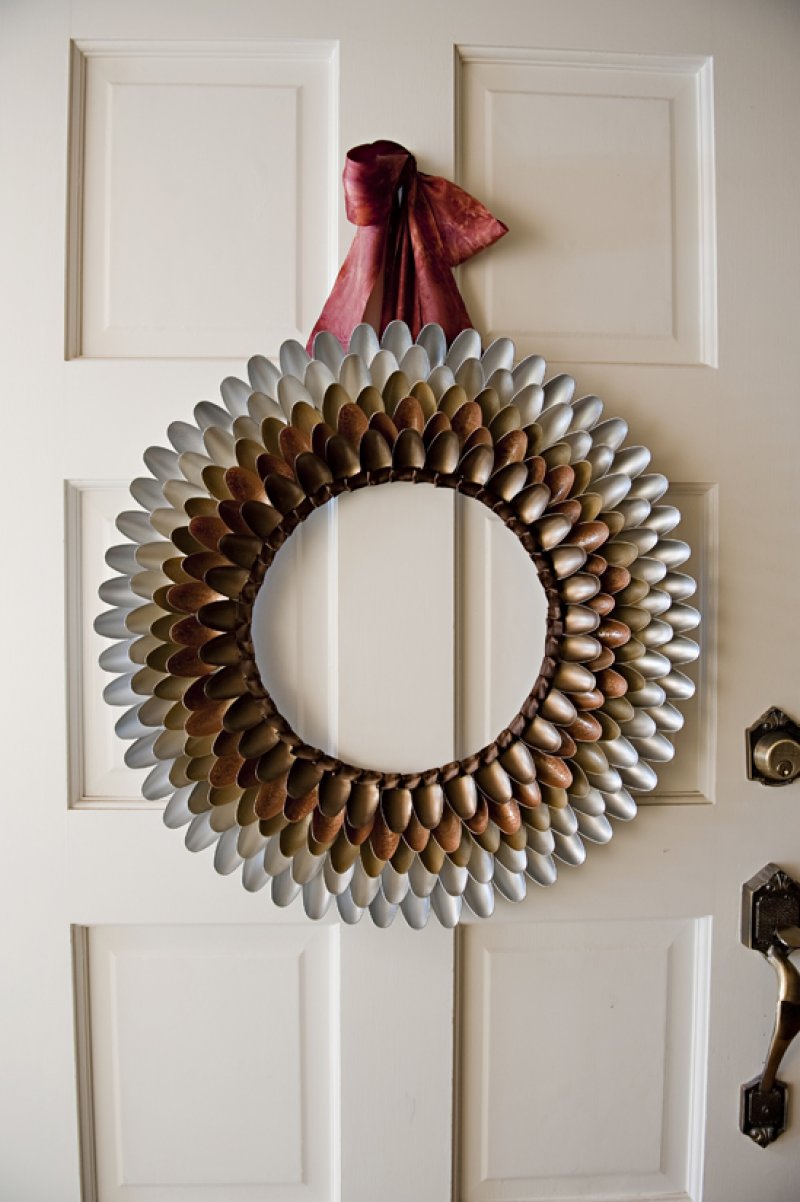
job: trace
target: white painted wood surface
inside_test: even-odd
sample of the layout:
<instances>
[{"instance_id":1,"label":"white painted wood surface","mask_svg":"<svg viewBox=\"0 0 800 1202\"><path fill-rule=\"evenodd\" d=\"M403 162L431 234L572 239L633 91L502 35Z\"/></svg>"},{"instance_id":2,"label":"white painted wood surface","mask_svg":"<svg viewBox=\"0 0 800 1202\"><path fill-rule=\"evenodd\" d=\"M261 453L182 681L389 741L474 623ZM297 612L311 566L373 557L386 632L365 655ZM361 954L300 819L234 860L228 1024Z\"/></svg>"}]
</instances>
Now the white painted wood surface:
<instances>
[{"instance_id":1,"label":"white painted wood surface","mask_svg":"<svg viewBox=\"0 0 800 1202\"><path fill-rule=\"evenodd\" d=\"M337 523L334 505L316 512L283 547L265 579L254 606L255 654L265 683L287 720L314 745L335 750L338 740L338 578L336 549Z\"/></svg>"},{"instance_id":2,"label":"white painted wood surface","mask_svg":"<svg viewBox=\"0 0 800 1202\"><path fill-rule=\"evenodd\" d=\"M336 926L290 926L268 932L252 925L119 926L101 925L90 928L84 952L88 961L97 1191L100 1198L171 1202L195 1182L209 1199L291 1199L326 1202L338 1147L339 940Z\"/></svg>"},{"instance_id":3,"label":"white painted wood surface","mask_svg":"<svg viewBox=\"0 0 800 1202\"><path fill-rule=\"evenodd\" d=\"M406 6L380 13L362 0L323 10L308 0L279 4L40 0L3 9L2 156L8 165L1 231L12 283L3 291L9 547L4 607L7 753L2 920L4 968L0 1109L0 1198L12 1202L302 1197L359 1202L653 1198L716 1202L795 1202L800 1127L764 1153L737 1133L738 1085L757 1071L771 1027L776 987L766 966L738 944L738 889L768 859L798 874L796 788L767 792L744 779L742 731L771 703L798 712L794 476L797 418L791 394L800 255L795 214L798 11L780 0L685 0L659 7L626 0ZM626 418L685 508L706 617L698 699L656 800L580 869L462 932L319 928L214 874L203 854L192 858L123 780L106 716L93 699L92 592L105 570L94 560L113 501L104 484L139 475L141 451L255 352L274 353L281 336L311 325L350 237L337 183L345 148L381 136L406 142L426 169L456 175L513 227L507 239L461 274L478 324L502 324ZM285 635L316 682L321 658L332 667L301 720L339 737L364 725L331 637L329 576ZM508 684L506 667L472 660L448 696L440 732L466 745ZM205 1100L220 1096L216 1143L191 1144ZM263 1066L280 1063L292 1097L282 1109ZM469 607L468 622L504 610L501 590ZM263 1117L273 1165L250 1145L254 1113ZM420 622L446 673L454 645ZM288 88L301 100L297 126L282 109ZM108 966L117 958L123 990L112 999ZM796 1048L781 1074L800 1090ZM67 613L62 621L65 480ZM404 710L413 712L420 686L409 679ZM444 549L425 539L430 563L453 551ZM312 1109L297 1117L298 1082ZM153 1122L168 1101L175 1125ZM300 635L316 619L313 648Z\"/></svg>"},{"instance_id":4,"label":"white painted wood surface","mask_svg":"<svg viewBox=\"0 0 800 1202\"><path fill-rule=\"evenodd\" d=\"M456 588L455 755L460 758L489 743L516 715L537 676L543 655L548 602L530 561L521 553L516 539L495 514L460 495L456 497L455 530L456 564Z\"/></svg>"},{"instance_id":5,"label":"white painted wood surface","mask_svg":"<svg viewBox=\"0 0 800 1202\"><path fill-rule=\"evenodd\" d=\"M69 796L71 806L110 804L117 807L125 800L137 805L146 805L140 790L148 770L128 768L124 762L125 745L115 734L102 693L104 675L99 667L99 658L109 643L94 631L90 615L98 611L97 563L103 561L107 549L118 542L115 520L118 513L128 506L130 495L125 483L113 481L66 481L65 502L67 653Z\"/></svg>"},{"instance_id":6,"label":"white painted wood surface","mask_svg":"<svg viewBox=\"0 0 800 1202\"><path fill-rule=\"evenodd\" d=\"M696 1070L706 1059L711 920L630 919L604 924L596 921L489 924L468 928L464 941L462 1050L464 1202L609 1196L693 1198L701 1193L705 1076ZM578 1092L567 1085L586 1073L587 1052L591 1056L590 1087ZM517 1022L521 995L530 1019L524 1038ZM520 1073L520 1060L531 1059L529 1074ZM523 1122L535 1137L525 1138Z\"/></svg>"},{"instance_id":7,"label":"white painted wood surface","mask_svg":"<svg viewBox=\"0 0 800 1202\"><path fill-rule=\"evenodd\" d=\"M342 758L387 771L416 771L452 759L454 730L453 658L454 638L454 582L453 494L401 482L390 486L339 498L337 539L339 636L338 749ZM417 699L424 698L420 715Z\"/></svg>"},{"instance_id":8,"label":"white painted wood surface","mask_svg":"<svg viewBox=\"0 0 800 1202\"><path fill-rule=\"evenodd\" d=\"M299 337L315 319L335 259L334 118L336 109L337 51L334 42L276 40L196 44L183 40L161 44L76 41L73 46L73 170L76 202L70 215L71 272L81 280L69 293L74 310L68 313L69 353L91 357L245 357L254 344L274 355L284 338Z\"/></svg>"},{"instance_id":9,"label":"white painted wood surface","mask_svg":"<svg viewBox=\"0 0 800 1202\"><path fill-rule=\"evenodd\" d=\"M457 59L459 169L465 182L491 205L502 198L510 221L527 238L526 254L519 256L508 243L467 269L467 294L486 334L513 336L524 353L538 353L546 341L553 356L571 362L716 363L716 316L713 85L710 57L617 54L595 49L583 52L461 47Z\"/></svg>"}]
</instances>

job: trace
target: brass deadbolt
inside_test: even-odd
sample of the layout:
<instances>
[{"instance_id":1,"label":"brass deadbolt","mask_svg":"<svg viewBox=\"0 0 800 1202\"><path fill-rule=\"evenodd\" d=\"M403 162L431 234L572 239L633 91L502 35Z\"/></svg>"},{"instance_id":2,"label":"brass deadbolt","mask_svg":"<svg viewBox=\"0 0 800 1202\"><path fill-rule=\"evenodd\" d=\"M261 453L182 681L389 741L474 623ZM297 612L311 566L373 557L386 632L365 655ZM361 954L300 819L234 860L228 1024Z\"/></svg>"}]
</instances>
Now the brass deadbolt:
<instances>
[{"instance_id":1,"label":"brass deadbolt","mask_svg":"<svg viewBox=\"0 0 800 1202\"><path fill-rule=\"evenodd\" d=\"M776 786L790 783L800 776L800 727L782 711L774 708L765 713L756 723L747 730L747 757L748 779L758 781L765 785Z\"/></svg>"}]
</instances>

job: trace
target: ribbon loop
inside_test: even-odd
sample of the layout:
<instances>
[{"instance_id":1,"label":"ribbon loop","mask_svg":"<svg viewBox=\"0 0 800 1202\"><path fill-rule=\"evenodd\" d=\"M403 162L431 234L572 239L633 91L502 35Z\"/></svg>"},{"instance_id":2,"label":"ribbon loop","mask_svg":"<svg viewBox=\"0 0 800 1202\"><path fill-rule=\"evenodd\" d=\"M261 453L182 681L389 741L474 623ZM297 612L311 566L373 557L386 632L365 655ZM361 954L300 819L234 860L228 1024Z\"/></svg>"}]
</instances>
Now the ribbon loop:
<instances>
[{"instance_id":1,"label":"ribbon loop","mask_svg":"<svg viewBox=\"0 0 800 1202\"><path fill-rule=\"evenodd\" d=\"M355 326L366 319L378 328L379 335L391 319L405 320L415 338L426 323L439 322L449 341L472 323L450 270L501 238L508 230L480 202L449 180L419 172L415 158L403 145L383 140L355 147L348 152L343 177L347 218L357 227L355 237L329 297L308 341L310 351L317 331L330 330L346 347Z\"/></svg>"},{"instance_id":2,"label":"ribbon loop","mask_svg":"<svg viewBox=\"0 0 800 1202\"><path fill-rule=\"evenodd\" d=\"M358 226L376 225L388 220L395 197L403 179L407 186L408 178L416 174L416 159L396 143L382 141L352 149L347 155L343 176L346 215L351 223Z\"/></svg>"}]
</instances>

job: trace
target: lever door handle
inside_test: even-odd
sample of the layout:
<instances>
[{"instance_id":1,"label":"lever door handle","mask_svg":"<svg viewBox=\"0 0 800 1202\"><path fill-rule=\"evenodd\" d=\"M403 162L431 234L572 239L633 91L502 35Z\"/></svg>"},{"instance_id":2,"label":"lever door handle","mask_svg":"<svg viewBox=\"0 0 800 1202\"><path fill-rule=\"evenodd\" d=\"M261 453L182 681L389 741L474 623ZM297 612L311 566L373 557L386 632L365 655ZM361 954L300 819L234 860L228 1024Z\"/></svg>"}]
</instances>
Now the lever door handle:
<instances>
[{"instance_id":1,"label":"lever door handle","mask_svg":"<svg viewBox=\"0 0 800 1202\"><path fill-rule=\"evenodd\" d=\"M775 1022L762 1073L741 1087L740 1129L762 1147L768 1147L786 1128L788 1086L776 1077L783 1057L800 1029L800 972L791 959L792 952L800 949L800 885L774 864L769 864L744 886L742 904L742 940L745 945L762 953L775 970L778 980L778 995Z\"/></svg>"}]
</instances>

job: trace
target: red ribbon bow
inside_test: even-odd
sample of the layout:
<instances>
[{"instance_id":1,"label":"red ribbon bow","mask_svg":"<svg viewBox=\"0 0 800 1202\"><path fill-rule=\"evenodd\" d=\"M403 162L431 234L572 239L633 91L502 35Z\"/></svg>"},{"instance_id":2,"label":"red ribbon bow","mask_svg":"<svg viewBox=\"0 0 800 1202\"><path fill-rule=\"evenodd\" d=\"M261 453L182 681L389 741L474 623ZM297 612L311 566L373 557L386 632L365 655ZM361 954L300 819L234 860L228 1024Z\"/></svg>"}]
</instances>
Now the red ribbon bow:
<instances>
[{"instance_id":1,"label":"red ribbon bow","mask_svg":"<svg viewBox=\"0 0 800 1202\"><path fill-rule=\"evenodd\" d=\"M439 322L449 341L472 324L451 270L505 235L508 228L467 192L448 180L419 172L413 154L397 143L383 140L353 148L348 152L343 177L347 217L359 228L329 297L308 341L309 352L317 331L330 330L346 347L356 324L365 320L381 332L392 319L405 320L415 338L426 323Z\"/></svg>"}]
</instances>

